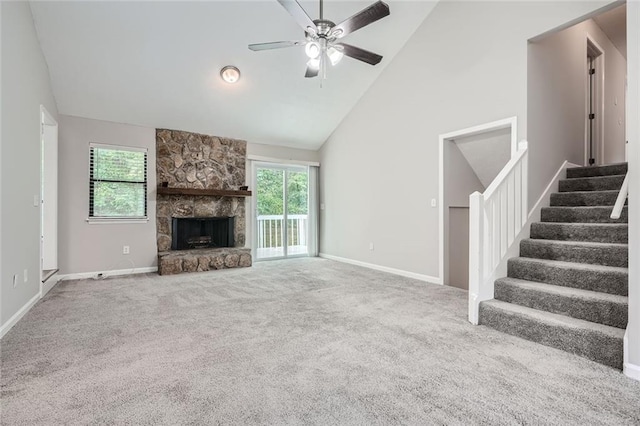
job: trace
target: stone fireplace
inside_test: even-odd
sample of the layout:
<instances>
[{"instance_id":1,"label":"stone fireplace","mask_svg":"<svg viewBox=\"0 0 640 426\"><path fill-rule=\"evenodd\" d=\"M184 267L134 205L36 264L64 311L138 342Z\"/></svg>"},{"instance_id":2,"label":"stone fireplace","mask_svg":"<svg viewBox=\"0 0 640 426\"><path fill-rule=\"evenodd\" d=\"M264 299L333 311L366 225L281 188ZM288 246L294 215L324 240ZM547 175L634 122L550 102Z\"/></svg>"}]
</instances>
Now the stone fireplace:
<instances>
[{"instance_id":1,"label":"stone fireplace","mask_svg":"<svg viewBox=\"0 0 640 426\"><path fill-rule=\"evenodd\" d=\"M252 261L249 247L244 249L246 226L245 199L251 192L239 190L245 183L246 147L245 141L165 129L156 129L157 162L156 166L158 187L157 192L157 228L158 270L161 275L250 266ZM186 232L188 236L178 244L180 237L173 234L179 230Z\"/></svg>"}]
</instances>

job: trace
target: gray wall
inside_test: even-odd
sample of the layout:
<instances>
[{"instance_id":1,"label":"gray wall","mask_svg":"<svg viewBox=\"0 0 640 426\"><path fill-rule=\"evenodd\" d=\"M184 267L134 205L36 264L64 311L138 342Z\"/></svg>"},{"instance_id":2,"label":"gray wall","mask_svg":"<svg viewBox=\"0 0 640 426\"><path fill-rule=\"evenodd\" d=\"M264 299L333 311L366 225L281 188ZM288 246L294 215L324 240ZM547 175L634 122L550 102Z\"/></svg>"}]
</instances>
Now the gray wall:
<instances>
[{"instance_id":1,"label":"gray wall","mask_svg":"<svg viewBox=\"0 0 640 426\"><path fill-rule=\"evenodd\" d=\"M456 143L451 141L445 141L444 146L444 196L445 206L450 207L469 207L469 195L476 191L480 192L484 192L485 187L479 179L469 163L465 158Z\"/></svg>"},{"instance_id":2,"label":"gray wall","mask_svg":"<svg viewBox=\"0 0 640 426\"><path fill-rule=\"evenodd\" d=\"M1 53L2 73L1 77L2 95L1 100L2 144L0 181L2 198L1 227L0 295L1 303L0 321L3 325L39 292L40 260L40 207L34 205L34 196L39 197L40 189L40 107L41 103L56 119L57 109L50 85L48 69L40 48L28 2L1 2ZM14 274L18 275L18 285L13 289L12 278ZM28 272L28 281L23 283L23 272L26 268Z\"/></svg>"},{"instance_id":3,"label":"gray wall","mask_svg":"<svg viewBox=\"0 0 640 426\"><path fill-rule=\"evenodd\" d=\"M469 195L476 191L483 193L485 188L460 150L457 144L451 141L445 141L443 149L445 167L444 172L444 250L445 258L443 283L447 285L454 285L460 287L460 275L451 274L452 269L468 268L468 222L466 226L466 246L464 242L465 238L461 233L460 222L466 213L460 208L465 208L468 219ZM466 254L461 257L450 255L466 249Z\"/></svg>"},{"instance_id":4,"label":"gray wall","mask_svg":"<svg viewBox=\"0 0 640 426\"><path fill-rule=\"evenodd\" d=\"M486 187L490 185L511 158L511 127L485 132L475 135L455 138L455 142L463 156L468 162L482 184Z\"/></svg>"},{"instance_id":5,"label":"gray wall","mask_svg":"<svg viewBox=\"0 0 640 426\"><path fill-rule=\"evenodd\" d=\"M60 115L59 122L59 261L60 274L64 274L153 267L157 264L156 235L156 166L155 129L96 120ZM148 148L148 209L149 221L145 223L111 224L91 224L87 222L89 205L89 146L90 142ZM122 255L123 244L130 246L130 255Z\"/></svg>"},{"instance_id":6,"label":"gray wall","mask_svg":"<svg viewBox=\"0 0 640 426\"><path fill-rule=\"evenodd\" d=\"M440 2L328 140L321 149L321 201L326 205L321 214L321 252L332 255L436 277L439 272L438 209L430 207L430 200L438 197L438 135L513 116L518 116L519 138L526 138L527 131L527 40L591 12L607 3L591 1L559 2L446 2ZM379 227L391 218L402 221L402 233L395 227ZM375 251L367 250L370 241L377 243ZM539 165L533 160L529 170L535 170ZM532 191L531 198L536 199L541 191Z\"/></svg>"},{"instance_id":7,"label":"gray wall","mask_svg":"<svg viewBox=\"0 0 640 426\"><path fill-rule=\"evenodd\" d=\"M528 105L528 139L530 143L529 161L539 166L535 168L537 178L531 181L530 206L535 201L564 160L583 165L585 161L586 69L586 42L588 33L605 51L605 66L604 135L605 147L603 160L605 164L624 161L625 139L624 123L626 60L591 19L530 44L528 55L529 92Z\"/></svg>"},{"instance_id":8,"label":"gray wall","mask_svg":"<svg viewBox=\"0 0 640 426\"><path fill-rule=\"evenodd\" d=\"M449 208L449 209L449 246L447 251L449 259L449 272L447 285L457 287L468 291L469 284L469 208L465 207Z\"/></svg>"}]
</instances>

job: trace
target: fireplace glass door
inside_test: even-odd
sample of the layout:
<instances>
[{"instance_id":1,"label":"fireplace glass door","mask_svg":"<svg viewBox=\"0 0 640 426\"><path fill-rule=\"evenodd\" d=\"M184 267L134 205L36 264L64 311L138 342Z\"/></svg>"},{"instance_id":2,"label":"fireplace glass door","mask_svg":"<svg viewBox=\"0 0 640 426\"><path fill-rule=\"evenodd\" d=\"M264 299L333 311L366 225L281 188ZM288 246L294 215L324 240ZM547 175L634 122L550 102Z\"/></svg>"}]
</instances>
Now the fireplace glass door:
<instances>
[{"instance_id":1,"label":"fireplace glass door","mask_svg":"<svg viewBox=\"0 0 640 426\"><path fill-rule=\"evenodd\" d=\"M256 169L256 227L256 259L269 259L308 255L307 237L309 204L308 177L307 167L293 166L259 165Z\"/></svg>"}]
</instances>

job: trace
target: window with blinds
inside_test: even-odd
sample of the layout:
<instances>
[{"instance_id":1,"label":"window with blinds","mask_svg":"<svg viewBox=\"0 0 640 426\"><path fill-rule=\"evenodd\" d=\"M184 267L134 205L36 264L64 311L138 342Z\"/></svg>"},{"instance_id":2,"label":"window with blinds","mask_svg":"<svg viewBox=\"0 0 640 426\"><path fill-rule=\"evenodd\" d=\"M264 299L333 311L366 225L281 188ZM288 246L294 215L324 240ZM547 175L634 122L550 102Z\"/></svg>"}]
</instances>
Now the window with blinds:
<instances>
[{"instance_id":1,"label":"window with blinds","mask_svg":"<svg viewBox=\"0 0 640 426\"><path fill-rule=\"evenodd\" d=\"M105 145L90 144L90 162L89 217L99 219L147 219L147 149L142 149Z\"/></svg>"}]
</instances>

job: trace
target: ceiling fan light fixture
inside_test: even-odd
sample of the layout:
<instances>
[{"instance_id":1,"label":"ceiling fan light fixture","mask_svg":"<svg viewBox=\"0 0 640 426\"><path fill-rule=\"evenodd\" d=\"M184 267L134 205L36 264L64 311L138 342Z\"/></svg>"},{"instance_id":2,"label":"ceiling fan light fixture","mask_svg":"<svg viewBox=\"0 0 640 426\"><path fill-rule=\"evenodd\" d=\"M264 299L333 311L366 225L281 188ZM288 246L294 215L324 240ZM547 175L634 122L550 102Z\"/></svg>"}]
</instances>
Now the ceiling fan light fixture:
<instances>
[{"instance_id":1,"label":"ceiling fan light fixture","mask_svg":"<svg viewBox=\"0 0 640 426\"><path fill-rule=\"evenodd\" d=\"M340 62L344 55L340 50L334 47L331 47L327 49L327 54L332 65L333 66L334 66Z\"/></svg>"},{"instance_id":2,"label":"ceiling fan light fixture","mask_svg":"<svg viewBox=\"0 0 640 426\"><path fill-rule=\"evenodd\" d=\"M220 72L221 78L226 82L232 84L236 83L240 78L240 71L237 67L228 65L222 68Z\"/></svg>"},{"instance_id":3,"label":"ceiling fan light fixture","mask_svg":"<svg viewBox=\"0 0 640 426\"><path fill-rule=\"evenodd\" d=\"M306 56L310 59L305 74L305 78L319 77L326 78L327 65L336 65L345 56L352 58L371 65L377 65L382 60L382 56L346 43L340 43L336 41L391 14L389 7L383 0L379 0L336 25L334 22L324 18L323 9L324 0L319 0L320 11L318 19L312 19L300 4L298 0L276 0L291 16L304 31L304 40L298 41L285 41L265 43L249 44L249 49L255 51L284 48L304 44Z\"/></svg>"},{"instance_id":4,"label":"ceiling fan light fixture","mask_svg":"<svg viewBox=\"0 0 640 426\"><path fill-rule=\"evenodd\" d=\"M307 56L311 59L314 59L318 58L321 52L321 49L319 44L315 42L310 42L306 44L305 48L305 52Z\"/></svg>"},{"instance_id":5,"label":"ceiling fan light fixture","mask_svg":"<svg viewBox=\"0 0 640 426\"><path fill-rule=\"evenodd\" d=\"M339 28L334 28L336 29L331 30L329 34L329 37L334 38L340 38L342 35L344 31L343 30Z\"/></svg>"},{"instance_id":6,"label":"ceiling fan light fixture","mask_svg":"<svg viewBox=\"0 0 640 426\"><path fill-rule=\"evenodd\" d=\"M317 70L320 68L320 58L312 58L307 62L307 66L312 69Z\"/></svg>"}]
</instances>

